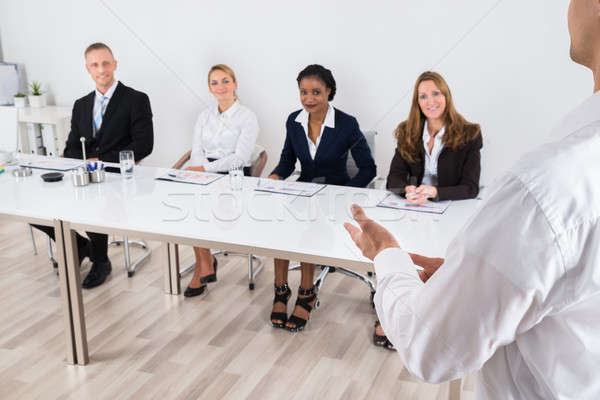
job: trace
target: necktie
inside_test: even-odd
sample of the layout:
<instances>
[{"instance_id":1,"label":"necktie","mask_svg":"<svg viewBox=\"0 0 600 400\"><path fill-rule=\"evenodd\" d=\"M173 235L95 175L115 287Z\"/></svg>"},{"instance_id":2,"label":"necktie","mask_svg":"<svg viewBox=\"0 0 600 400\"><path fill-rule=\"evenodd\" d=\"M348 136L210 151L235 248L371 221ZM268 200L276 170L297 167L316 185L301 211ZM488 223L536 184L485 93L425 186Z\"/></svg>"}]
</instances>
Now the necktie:
<instances>
[{"instance_id":1,"label":"necktie","mask_svg":"<svg viewBox=\"0 0 600 400\"><path fill-rule=\"evenodd\" d=\"M95 116L94 117L94 137L99 130L100 130L102 123L103 116L105 112L108 98L109 97L103 96L101 100Z\"/></svg>"}]
</instances>

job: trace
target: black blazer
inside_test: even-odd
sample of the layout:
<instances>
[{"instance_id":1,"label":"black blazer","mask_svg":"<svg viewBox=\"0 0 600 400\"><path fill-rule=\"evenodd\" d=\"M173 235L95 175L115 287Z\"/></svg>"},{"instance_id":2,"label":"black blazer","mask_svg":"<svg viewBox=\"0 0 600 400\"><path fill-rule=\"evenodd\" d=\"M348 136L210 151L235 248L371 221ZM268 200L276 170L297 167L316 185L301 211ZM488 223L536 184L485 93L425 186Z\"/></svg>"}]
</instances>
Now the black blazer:
<instances>
[{"instance_id":1,"label":"black blazer","mask_svg":"<svg viewBox=\"0 0 600 400\"><path fill-rule=\"evenodd\" d=\"M462 148L455 150L444 147L441 152L438 159L438 196L435 200L462 200L476 197L479 191L480 168L480 150L482 146L482 136L480 131L477 136ZM414 175L417 179L417 186L421 184L423 179L425 158L423 143L420 143L421 153L420 161L411 163L402 158L400 151L397 148L393 158L387 180L387 186L388 190L404 196L404 188L409 185L409 178Z\"/></svg>"},{"instance_id":2,"label":"black blazer","mask_svg":"<svg viewBox=\"0 0 600 400\"><path fill-rule=\"evenodd\" d=\"M286 124L286 138L279 162L272 173L276 174L285 179L294 171L296 160L301 162L301 175L297 181L310 182L317 178L324 178L324 183L329 184L362 187L367 186L376 175L376 166L365 138L361 131L355 118L335 108L335 128L325 127L313 161L310 154L306 134L301 124L295 120L301 110L289 114ZM360 171L354 177L350 178L346 166L349 151Z\"/></svg>"},{"instance_id":3,"label":"black blazer","mask_svg":"<svg viewBox=\"0 0 600 400\"><path fill-rule=\"evenodd\" d=\"M67 140L64 153L65 157L74 158L82 158L80 137L86 137L86 157L91 158L98 157L101 161L114 162L119 162L119 152L123 150L133 150L136 162L151 154L153 147L153 133L152 114L149 99L147 95L126 86L119 82L108 104L103 118L101 127L94 139L92 126L95 91L75 101L73 108L71 120L71 130Z\"/></svg>"}]
</instances>

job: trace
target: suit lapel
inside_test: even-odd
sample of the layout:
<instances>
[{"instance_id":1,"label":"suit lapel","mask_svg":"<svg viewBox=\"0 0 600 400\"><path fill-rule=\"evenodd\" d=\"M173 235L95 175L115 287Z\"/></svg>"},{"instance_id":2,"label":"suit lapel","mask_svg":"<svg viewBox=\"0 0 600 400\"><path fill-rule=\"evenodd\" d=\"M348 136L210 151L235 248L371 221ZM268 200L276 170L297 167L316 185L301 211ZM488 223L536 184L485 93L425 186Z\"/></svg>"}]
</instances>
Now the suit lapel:
<instances>
[{"instance_id":1,"label":"suit lapel","mask_svg":"<svg viewBox=\"0 0 600 400\"><path fill-rule=\"evenodd\" d=\"M93 137L93 112L95 97L95 90L85 97L84 106L84 110L83 121L85 121L84 127L85 127L82 131L83 135L86 139L86 141L90 141Z\"/></svg>"},{"instance_id":2,"label":"suit lapel","mask_svg":"<svg viewBox=\"0 0 600 400\"><path fill-rule=\"evenodd\" d=\"M117 86L108 104L104 115L102 119L102 124L100 129L97 133L97 139L100 139L108 123L116 111L121 100L123 91L122 84L118 82Z\"/></svg>"}]
</instances>

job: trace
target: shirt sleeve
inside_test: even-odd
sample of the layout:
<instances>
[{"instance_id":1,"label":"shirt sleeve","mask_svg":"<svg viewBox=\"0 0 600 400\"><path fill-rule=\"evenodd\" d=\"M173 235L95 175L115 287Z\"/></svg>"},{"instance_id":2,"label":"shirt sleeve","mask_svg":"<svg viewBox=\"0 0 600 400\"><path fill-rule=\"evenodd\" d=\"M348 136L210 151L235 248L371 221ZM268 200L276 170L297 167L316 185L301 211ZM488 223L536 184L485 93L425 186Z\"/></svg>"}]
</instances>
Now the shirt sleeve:
<instances>
[{"instance_id":1,"label":"shirt sleeve","mask_svg":"<svg viewBox=\"0 0 600 400\"><path fill-rule=\"evenodd\" d=\"M200 166L208 164L208 161L205 154L204 147L202 143L202 132L206 122L204 115L206 113L201 113L194 127L194 135L193 139L192 148L189 165L192 166Z\"/></svg>"},{"instance_id":2,"label":"shirt sleeve","mask_svg":"<svg viewBox=\"0 0 600 400\"><path fill-rule=\"evenodd\" d=\"M250 166L251 162L251 156L255 146L259 131L259 125L256 116L251 112L241 125L241 132L237 140L234 153L228 155L214 161L203 164L207 172L217 172L228 171L234 161L239 160L243 163L244 166Z\"/></svg>"},{"instance_id":3,"label":"shirt sleeve","mask_svg":"<svg viewBox=\"0 0 600 400\"><path fill-rule=\"evenodd\" d=\"M455 379L478 370L501 347L514 341L517 336L537 324L553 307L551 294L564 270L561 254L545 216L532 196L517 178L508 177L500 181L486 203L467 223L448 248L444 264L425 284L421 283L407 253L400 249L386 249L375 258L378 286L374 301L383 328L408 370L420 379L434 383Z\"/></svg>"}]
</instances>

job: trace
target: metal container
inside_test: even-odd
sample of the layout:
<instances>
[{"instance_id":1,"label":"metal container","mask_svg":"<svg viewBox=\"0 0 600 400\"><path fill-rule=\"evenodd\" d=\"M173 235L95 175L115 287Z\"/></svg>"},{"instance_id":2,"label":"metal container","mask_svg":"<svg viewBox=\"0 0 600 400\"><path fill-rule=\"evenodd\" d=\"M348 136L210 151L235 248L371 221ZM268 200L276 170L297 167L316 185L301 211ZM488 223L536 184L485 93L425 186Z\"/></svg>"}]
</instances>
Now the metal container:
<instances>
[{"instance_id":1,"label":"metal container","mask_svg":"<svg viewBox=\"0 0 600 400\"><path fill-rule=\"evenodd\" d=\"M32 175L32 169L28 167L21 167L14 169L12 172L13 176L18 177L27 177Z\"/></svg>"},{"instance_id":2,"label":"metal container","mask_svg":"<svg viewBox=\"0 0 600 400\"><path fill-rule=\"evenodd\" d=\"M101 169L96 169L96 170L89 172L91 182L95 183L99 183L104 182L105 178L105 171Z\"/></svg>"},{"instance_id":3,"label":"metal container","mask_svg":"<svg viewBox=\"0 0 600 400\"><path fill-rule=\"evenodd\" d=\"M89 184L90 180L90 174L82 167L72 170L72 181L74 186L85 186Z\"/></svg>"}]
</instances>

